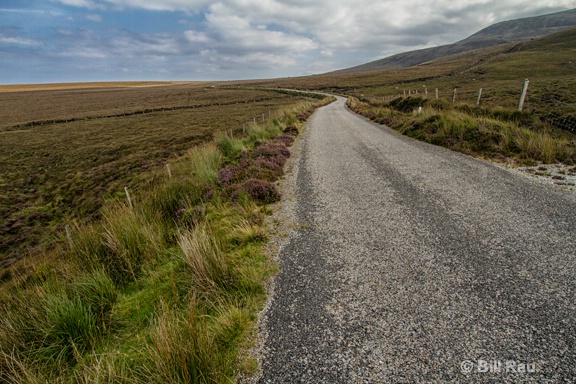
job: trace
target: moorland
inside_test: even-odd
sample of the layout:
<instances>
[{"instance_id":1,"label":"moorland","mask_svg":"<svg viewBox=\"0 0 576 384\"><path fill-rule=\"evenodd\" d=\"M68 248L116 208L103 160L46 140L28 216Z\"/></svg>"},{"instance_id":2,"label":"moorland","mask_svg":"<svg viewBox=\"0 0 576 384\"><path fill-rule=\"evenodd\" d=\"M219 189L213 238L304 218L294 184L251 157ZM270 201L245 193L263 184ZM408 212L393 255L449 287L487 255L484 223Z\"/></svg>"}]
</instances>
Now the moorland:
<instances>
[{"instance_id":1,"label":"moorland","mask_svg":"<svg viewBox=\"0 0 576 384\"><path fill-rule=\"evenodd\" d=\"M195 145L212 140L215 134L225 131L240 132L256 118L260 120L279 108L293 103L302 98L291 94L257 90L230 90L195 84L156 85L152 87L147 83L148 87L104 84L100 87L75 85L57 89L48 84L44 90L27 91L29 87L23 87L20 91L0 92L0 114L4 117L0 123L0 185L2 189L0 196L0 253L3 259L18 259L29 253L39 252L40 244L48 244L61 229L64 222L84 222L89 218L97 218L99 209L106 199L113 199L124 192L124 186L132 189L151 181L140 176L151 169L163 167L168 160L176 158Z\"/></svg>"},{"instance_id":2,"label":"moorland","mask_svg":"<svg viewBox=\"0 0 576 384\"><path fill-rule=\"evenodd\" d=\"M373 121L386 124L404 134L476 156L521 163L560 162L572 165L576 159L576 140L570 130L576 115L575 39L573 30L537 39L494 46L452 55L405 69L320 75L295 78L218 83L134 83L0 87L0 218L2 268L0 276L0 382L56 383L227 382L257 369L256 361L245 353L253 343L255 319L266 298L265 283L277 268L263 250L268 235L263 224L271 203L281 198L273 183L281 177L291 143L315 108L331 101L303 93L286 92L285 88L330 92L349 96L349 107ZM525 78L531 81L523 111L518 111L518 100ZM131 201L126 200L125 187L130 191ZM484 89L478 105L479 88Z\"/></svg>"}]
</instances>

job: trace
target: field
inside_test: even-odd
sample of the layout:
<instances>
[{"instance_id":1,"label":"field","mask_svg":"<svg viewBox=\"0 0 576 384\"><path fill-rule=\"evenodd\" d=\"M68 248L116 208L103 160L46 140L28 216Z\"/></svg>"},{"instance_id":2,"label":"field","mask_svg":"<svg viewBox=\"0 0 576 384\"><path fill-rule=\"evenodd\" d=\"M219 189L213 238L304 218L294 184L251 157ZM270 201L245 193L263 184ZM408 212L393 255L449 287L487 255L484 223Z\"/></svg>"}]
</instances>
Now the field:
<instances>
[{"instance_id":1,"label":"field","mask_svg":"<svg viewBox=\"0 0 576 384\"><path fill-rule=\"evenodd\" d=\"M245 353L253 341L255 319L266 299L265 284L277 268L263 249L267 236L263 223L270 209L267 205L278 201L281 196L275 183L283 174L283 166L290 155L289 147L313 109L330 101L280 92L237 90L219 91L218 106L183 109L31 127L31 131L49 128L51 144L60 143L68 156L74 156L77 162L62 164L79 172L92 160L82 164L82 159L99 150L94 145L70 144L77 131L89 132L97 142L101 136L120 147L109 174L132 184L129 201L125 198L106 200L90 222L60 220L71 225L49 247L19 260L4 260L0 280L0 383L217 383L232 382L240 372L253 374L257 363ZM147 169L126 167L123 174L117 166L131 163L133 157L152 164L163 159L164 153L148 149L157 146L158 140L177 135L180 127L187 132L201 132L185 140L162 143L172 152L166 160L171 172L152 165ZM81 189L75 190L72 183L64 185L62 192L100 195L89 189L121 184L115 179L92 184L83 178L78 178ZM232 122L246 121L234 135ZM240 95L253 101L236 105ZM223 132L214 128L217 123L230 127ZM117 130L127 118L134 124ZM228 105L224 96L232 98L234 106ZM185 149L181 156L176 156L181 144ZM98 123L91 132L87 125ZM44 153L54 152L44 146ZM65 128L54 132L56 125Z\"/></svg>"},{"instance_id":2,"label":"field","mask_svg":"<svg viewBox=\"0 0 576 384\"><path fill-rule=\"evenodd\" d=\"M576 76L576 62L575 58L576 47L575 30L570 30L539 39L520 43L504 44L489 48L471 51L439 59L413 67L399 70L379 71L337 75L322 75L298 78L270 80L253 83L262 85L331 91L379 102L388 101L394 98L411 95L426 96L431 99L435 98L435 89L439 88L439 97L452 102L454 88L457 90L456 102L475 105L479 89L484 88L480 106L504 109L516 109L525 79L529 79L530 83L525 110L533 110L545 113L551 112L569 115L576 115Z\"/></svg>"},{"instance_id":3,"label":"field","mask_svg":"<svg viewBox=\"0 0 576 384\"><path fill-rule=\"evenodd\" d=\"M572 165L576 160L576 67L574 56L576 49L575 30L569 30L542 38L519 43L504 44L489 48L476 50L446 57L406 69L334 75L323 75L291 79L279 79L253 83L260 85L320 90L337 93L354 98L350 104L356 111L378 122L387 124L410 136L472 155L503 161L526 164L561 162ZM525 79L530 81L522 112L517 111Z\"/></svg>"},{"instance_id":4,"label":"field","mask_svg":"<svg viewBox=\"0 0 576 384\"><path fill-rule=\"evenodd\" d=\"M183 84L128 87L124 84L103 84L99 87L84 88L74 85L55 90L48 84L44 90L0 93L0 163L0 256L2 260L19 259L28 254L39 252L40 245L49 242L65 223L81 222L98 217L98 211L106 199L113 199L124 193L124 187L134 189L152 180L143 176L149 170L162 168L168 159L174 159L196 144L212 140L216 132L229 131L241 132L255 117L259 121L278 108L292 104L302 98L281 93L264 91L219 89L203 84Z\"/></svg>"}]
</instances>

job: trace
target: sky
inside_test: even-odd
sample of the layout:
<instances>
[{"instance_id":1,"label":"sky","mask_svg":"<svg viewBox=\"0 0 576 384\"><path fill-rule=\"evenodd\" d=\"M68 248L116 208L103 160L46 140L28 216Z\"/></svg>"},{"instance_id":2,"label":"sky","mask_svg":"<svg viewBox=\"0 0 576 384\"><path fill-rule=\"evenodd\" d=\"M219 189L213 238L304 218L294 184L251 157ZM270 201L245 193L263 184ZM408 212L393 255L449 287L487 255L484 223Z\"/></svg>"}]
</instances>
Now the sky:
<instances>
[{"instance_id":1,"label":"sky","mask_svg":"<svg viewBox=\"0 0 576 384\"><path fill-rule=\"evenodd\" d=\"M231 80L273 78L318 74L362 64L401 52L453 43L497 22L576 8L576 0L312 0L0 0L0 84L42 83L92 81L176 80Z\"/></svg>"}]
</instances>

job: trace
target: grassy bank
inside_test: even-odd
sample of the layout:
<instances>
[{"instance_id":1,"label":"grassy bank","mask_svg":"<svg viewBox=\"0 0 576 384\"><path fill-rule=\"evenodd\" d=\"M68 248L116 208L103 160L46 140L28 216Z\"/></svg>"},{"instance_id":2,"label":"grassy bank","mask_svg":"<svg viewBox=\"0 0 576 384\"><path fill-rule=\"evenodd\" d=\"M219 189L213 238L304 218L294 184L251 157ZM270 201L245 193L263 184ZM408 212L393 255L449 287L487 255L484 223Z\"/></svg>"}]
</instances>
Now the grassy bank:
<instances>
[{"instance_id":1,"label":"grassy bank","mask_svg":"<svg viewBox=\"0 0 576 384\"><path fill-rule=\"evenodd\" d=\"M0 381L12 383L111 383L187 383L232 382L239 372L250 373L256 369L256 363L241 352L249 347L253 323L265 299L264 283L277 269L262 251L267 236L261 224L268 211L267 204L279 200L280 194L273 182L282 175L282 167L290 154L288 148L303 121L313 111L315 104L303 102L297 106L276 114L263 123L250 126L241 138L222 133L212 142L195 147L170 165L171 174L157 174L156 179L164 179L131 195L132 207L124 200L106 204L101 211L101 220L90 225L72 226L69 238L64 234L51 251L18 262L3 271L0 297Z\"/></svg>"},{"instance_id":2,"label":"grassy bank","mask_svg":"<svg viewBox=\"0 0 576 384\"><path fill-rule=\"evenodd\" d=\"M525 164L561 162L572 165L576 160L576 136L556 129L544 123L532 114L502 109L479 108L464 104L453 105L441 100L437 101L416 97L397 98L387 103L374 103L362 102L355 98L349 98L348 105L354 111L376 122L387 125L408 136L434 144L439 145L474 156L500 160L513 159Z\"/></svg>"}]
</instances>

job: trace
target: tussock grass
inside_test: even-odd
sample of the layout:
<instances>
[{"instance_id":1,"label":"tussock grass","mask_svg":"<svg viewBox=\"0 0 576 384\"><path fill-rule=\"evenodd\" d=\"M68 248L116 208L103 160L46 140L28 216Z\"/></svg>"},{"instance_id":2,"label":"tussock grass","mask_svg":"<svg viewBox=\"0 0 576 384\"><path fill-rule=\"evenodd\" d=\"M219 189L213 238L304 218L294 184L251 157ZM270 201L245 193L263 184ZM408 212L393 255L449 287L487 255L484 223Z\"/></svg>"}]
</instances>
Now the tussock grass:
<instances>
[{"instance_id":1,"label":"tussock grass","mask_svg":"<svg viewBox=\"0 0 576 384\"><path fill-rule=\"evenodd\" d=\"M153 342L147 347L146 354L150 359L152 364L146 366L142 373L152 382L161 383L200 383L223 382L227 376L220 370L223 364L222 357L212 335L208 330L205 323L200 319L201 315L198 311L199 305L198 299L192 297L189 304L184 313L177 312L162 303L156 318L152 324L150 334Z\"/></svg>"},{"instance_id":2,"label":"tussock grass","mask_svg":"<svg viewBox=\"0 0 576 384\"><path fill-rule=\"evenodd\" d=\"M576 139L571 135L539 122L531 124L531 118L517 112L499 110L491 111L478 109L463 105L452 107L441 103L429 102L423 99L399 99L384 105L373 106L355 99L351 98L348 104L355 111L377 122L386 124L404 134L430 143L447 147L467 154L498 159L511 158L527 163L537 162L550 163L557 161L573 164L576 160ZM420 111L417 107L425 105Z\"/></svg>"},{"instance_id":3,"label":"tussock grass","mask_svg":"<svg viewBox=\"0 0 576 384\"><path fill-rule=\"evenodd\" d=\"M118 298L118 290L109 276L104 270L97 270L89 274L78 278L72 285L72 289L78 296L81 301L87 306L95 320L97 326L101 331L106 332L111 322L111 311Z\"/></svg>"},{"instance_id":4,"label":"tussock grass","mask_svg":"<svg viewBox=\"0 0 576 384\"><path fill-rule=\"evenodd\" d=\"M232 159L237 157L245 148L244 144L239 140L234 139L232 135L227 132L214 137L218 147L222 153L224 157Z\"/></svg>"},{"instance_id":5,"label":"tussock grass","mask_svg":"<svg viewBox=\"0 0 576 384\"><path fill-rule=\"evenodd\" d=\"M0 295L0 377L3 382L58 383L207 383L232 382L238 370L253 370L256 365L249 357L237 358L251 333L255 318L265 299L264 282L277 270L261 249L266 239L262 224L268 209L248 193L240 193L234 199L218 181L223 166L242 166L242 159L273 172L270 185L279 177L293 137L273 138L285 129L295 135L300 125L296 116L310 113L314 105L306 102L273 116L258 126L250 127L245 136L220 135L214 142L194 148L170 165L172 179L165 173L154 173L155 182L133 194L134 208L121 199L110 202L100 212L101 220L88 225L71 225L71 245L63 235L62 244L46 255L46 264L14 270ZM233 191L246 180L242 178L229 184Z\"/></svg>"},{"instance_id":6,"label":"tussock grass","mask_svg":"<svg viewBox=\"0 0 576 384\"><path fill-rule=\"evenodd\" d=\"M217 288L225 289L230 280L230 273L226 258L217 239L212 235L206 225L200 225L180 236L179 245L183 253L185 262L189 268L193 284L197 286L200 291L210 291Z\"/></svg>"}]
</instances>

